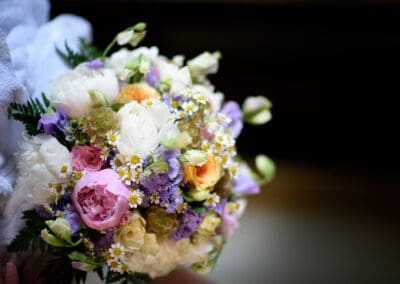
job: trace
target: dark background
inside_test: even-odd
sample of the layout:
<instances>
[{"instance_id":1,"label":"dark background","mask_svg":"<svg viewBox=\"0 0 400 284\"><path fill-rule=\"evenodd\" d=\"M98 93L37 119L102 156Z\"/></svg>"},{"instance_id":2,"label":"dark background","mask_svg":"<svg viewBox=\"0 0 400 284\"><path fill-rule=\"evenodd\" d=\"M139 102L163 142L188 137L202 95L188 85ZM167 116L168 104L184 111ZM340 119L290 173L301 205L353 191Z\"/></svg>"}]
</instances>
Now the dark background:
<instances>
[{"instance_id":1,"label":"dark background","mask_svg":"<svg viewBox=\"0 0 400 284\"><path fill-rule=\"evenodd\" d=\"M400 5L393 1L278 1L138 1L118 0L89 1L57 0L52 3L52 17L62 13L74 13L87 18L93 25L95 43L104 48L117 32L139 21L148 22L148 34L142 45L157 45L164 55L185 54L189 59L205 50L220 50L223 55L220 72L211 78L217 87L229 98L241 101L248 95L266 95L273 103L273 121L262 127L247 126L239 140L240 151L250 156L263 151L277 161L278 173L276 179L254 204L260 208L271 208L280 214L291 212L295 216L321 219L323 224L332 220L350 226L333 232L333 239L326 240L310 230L310 237L316 237L316 246L310 246L310 264L315 272L322 271L319 281L381 282L395 282L400 280L399 244L400 238L400 216L398 208L400 203L398 118L400 111L399 79L400 47ZM309 277L295 278L296 272L304 264L300 258L293 266L287 265L281 275L263 280L273 282L312 281L312 268ZM358 240L351 229L362 225L371 239ZM299 253L305 253L301 242L292 248ZM282 263L290 263L290 254L281 254ZM323 254L318 248L318 243L329 242ZM341 243L336 242L344 236L355 237ZM343 259L337 256L344 249Z\"/></svg>"}]
</instances>

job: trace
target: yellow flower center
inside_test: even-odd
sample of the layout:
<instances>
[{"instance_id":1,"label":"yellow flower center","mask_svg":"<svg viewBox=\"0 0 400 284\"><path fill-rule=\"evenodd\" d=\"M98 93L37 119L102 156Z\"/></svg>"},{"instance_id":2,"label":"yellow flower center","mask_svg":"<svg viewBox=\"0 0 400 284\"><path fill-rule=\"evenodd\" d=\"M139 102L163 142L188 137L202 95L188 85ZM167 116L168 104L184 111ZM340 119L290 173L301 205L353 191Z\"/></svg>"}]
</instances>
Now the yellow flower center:
<instances>
[{"instance_id":1,"label":"yellow flower center","mask_svg":"<svg viewBox=\"0 0 400 284\"><path fill-rule=\"evenodd\" d=\"M68 170L68 166L67 165L63 165L60 170L61 173L66 173Z\"/></svg>"},{"instance_id":2,"label":"yellow flower center","mask_svg":"<svg viewBox=\"0 0 400 284\"><path fill-rule=\"evenodd\" d=\"M121 255L122 252L120 248L117 247L113 249L114 256L115 255L119 256L117 255Z\"/></svg>"},{"instance_id":3,"label":"yellow flower center","mask_svg":"<svg viewBox=\"0 0 400 284\"><path fill-rule=\"evenodd\" d=\"M138 196L136 195L131 195L129 198L129 202L132 204L137 204L138 200Z\"/></svg>"},{"instance_id":4,"label":"yellow flower center","mask_svg":"<svg viewBox=\"0 0 400 284\"><path fill-rule=\"evenodd\" d=\"M140 158L136 155L132 155L134 156L131 156L130 161L132 164L138 164L140 162Z\"/></svg>"},{"instance_id":5,"label":"yellow flower center","mask_svg":"<svg viewBox=\"0 0 400 284\"><path fill-rule=\"evenodd\" d=\"M192 111L194 107L192 106L194 105L187 105L186 109L189 111Z\"/></svg>"},{"instance_id":6,"label":"yellow flower center","mask_svg":"<svg viewBox=\"0 0 400 284\"><path fill-rule=\"evenodd\" d=\"M62 191L62 185L58 183L59 184L54 184L54 188L57 193L58 191L58 193Z\"/></svg>"},{"instance_id":7,"label":"yellow flower center","mask_svg":"<svg viewBox=\"0 0 400 284\"><path fill-rule=\"evenodd\" d=\"M125 170L120 170L119 173L119 175L121 178L125 177L126 173Z\"/></svg>"},{"instance_id":8,"label":"yellow flower center","mask_svg":"<svg viewBox=\"0 0 400 284\"><path fill-rule=\"evenodd\" d=\"M178 101L172 101L171 106L173 108L177 108L179 105Z\"/></svg>"},{"instance_id":9,"label":"yellow flower center","mask_svg":"<svg viewBox=\"0 0 400 284\"><path fill-rule=\"evenodd\" d=\"M117 268L118 267L118 263L114 261L110 263L112 264L110 266L113 268Z\"/></svg>"},{"instance_id":10,"label":"yellow flower center","mask_svg":"<svg viewBox=\"0 0 400 284\"><path fill-rule=\"evenodd\" d=\"M116 135L113 133L112 132L109 136L109 141L114 142L116 141Z\"/></svg>"}]
</instances>

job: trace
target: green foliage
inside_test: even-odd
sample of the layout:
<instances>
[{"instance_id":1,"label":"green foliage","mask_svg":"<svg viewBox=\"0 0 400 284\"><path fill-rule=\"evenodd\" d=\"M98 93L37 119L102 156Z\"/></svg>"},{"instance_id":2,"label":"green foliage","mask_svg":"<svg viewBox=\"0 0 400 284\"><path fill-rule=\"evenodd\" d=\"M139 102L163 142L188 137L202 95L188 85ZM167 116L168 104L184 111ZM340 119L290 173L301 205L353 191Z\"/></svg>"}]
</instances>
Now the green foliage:
<instances>
[{"instance_id":1,"label":"green foliage","mask_svg":"<svg viewBox=\"0 0 400 284\"><path fill-rule=\"evenodd\" d=\"M101 51L97 48L81 38L80 41L80 51L78 52L73 51L66 41L64 45L65 47L65 52L61 51L58 47L56 47L56 51L57 53L69 66L74 67L80 64L80 63L87 62L94 59L102 57L101 56Z\"/></svg>"},{"instance_id":2,"label":"green foliage","mask_svg":"<svg viewBox=\"0 0 400 284\"><path fill-rule=\"evenodd\" d=\"M25 226L17 235L11 243L6 249L10 252L21 252L26 251L30 249L34 252L39 248L42 253L46 247L46 243L41 239L40 234L41 230L47 226L44 221L35 210L23 211L23 215L22 219L25 220Z\"/></svg>"},{"instance_id":3,"label":"green foliage","mask_svg":"<svg viewBox=\"0 0 400 284\"><path fill-rule=\"evenodd\" d=\"M73 278L74 272L72 268L71 263L69 259L63 256L58 256L48 261L46 266L39 274L38 279L42 279L44 283L70 284ZM80 274L79 282L83 278ZM78 280L77 278L77 283L79 283Z\"/></svg>"},{"instance_id":4,"label":"green foliage","mask_svg":"<svg viewBox=\"0 0 400 284\"><path fill-rule=\"evenodd\" d=\"M112 283L116 283L117 282L123 284L147 284L151 282L151 280L149 276L145 274L135 273L134 274L124 273L123 274L116 272L108 271L106 278L106 284Z\"/></svg>"},{"instance_id":5,"label":"green foliage","mask_svg":"<svg viewBox=\"0 0 400 284\"><path fill-rule=\"evenodd\" d=\"M26 104L11 103L8 110L8 115L9 119L12 119L20 121L24 124L26 130L29 135L34 136L43 132L43 130L37 129L37 125L39 120L43 114L45 114L50 105L49 101L42 92L42 98L43 102L36 98L29 99Z\"/></svg>"}]
</instances>

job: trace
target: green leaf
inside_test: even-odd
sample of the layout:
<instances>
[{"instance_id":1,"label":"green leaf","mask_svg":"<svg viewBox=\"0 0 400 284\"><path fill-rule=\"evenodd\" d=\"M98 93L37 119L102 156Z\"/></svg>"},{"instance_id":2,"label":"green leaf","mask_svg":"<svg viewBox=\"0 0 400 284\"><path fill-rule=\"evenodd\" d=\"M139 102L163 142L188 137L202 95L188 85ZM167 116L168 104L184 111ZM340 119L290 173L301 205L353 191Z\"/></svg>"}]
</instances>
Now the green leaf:
<instances>
[{"instance_id":1,"label":"green leaf","mask_svg":"<svg viewBox=\"0 0 400 284\"><path fill-rule=\"evenodd\" d=\"M65 52L61 51L58 47L56 47L56 51L57 53L69 66L74 67L84 62L87 62L97 58L101 58L101 52L96 47L92 45L88 42L81 38L80 41L80 48L79 52L75 52L68 44L66 41L64 44L65 48Z\"/></svg>"},{"instance_id":2,"label":"green leaf","mask_svg":"<svg viewBox=\"0 0 400 284\"><path fill-rule=\"evenodd\" d=\"M47 226L44 221L35 210L30 210L25 212L24 210L22 219L25 220L25 227L22 228L7 248L7 251L12 252L21 252L29 250L31 248L34 252L38 247L41 251L45 251L46 245L40 237L41 230Z\"/></svg>"},{"instance_id":3,"label":"green leaf","mask_svg":"<svg viewBox=\"0 0 400 284\"><path fill-rule=\"evenodd\" d=\"M37 129L38 122L43 115L46 114L47 110L50 106L50 103L44 94L42 92L42 102L38 99L29 99L26 104L20 104L14 102L10 104L8 111L8 115L9 119L17 120L23 123L25 127L26 131L29 135L34 136L44 132L42 129Z\"/></svg>"}]
</instances>

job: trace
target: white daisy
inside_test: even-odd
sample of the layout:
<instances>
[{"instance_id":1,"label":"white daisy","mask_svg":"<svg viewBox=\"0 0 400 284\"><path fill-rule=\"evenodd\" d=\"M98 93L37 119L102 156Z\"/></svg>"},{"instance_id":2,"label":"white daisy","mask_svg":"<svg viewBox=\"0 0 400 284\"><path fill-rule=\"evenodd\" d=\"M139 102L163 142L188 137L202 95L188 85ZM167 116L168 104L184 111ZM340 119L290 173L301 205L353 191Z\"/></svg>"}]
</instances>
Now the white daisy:
<instances>
[{"instance_id":1,"label":"white daisy","mask_svg":"<svg viewBox=\"0 0 400 284\"><path fill-rule=\"evenodd\" d=\"M125 255L125 253L126 249L119 243L115 243L110 246L112 247L107 250L112 258L117 258L117 259Z\"/></svg>"},{"instance_id":2,"label":"white daisy","mask_svg":"<svg viewBox=\"0 0 400 284\"><path fill-rule=\"evenodd\" d=\"M63 164L60 169L59 172L58 176L63 179L67 178L68 176L72 174L72 170L69 165L65 164Z\"/></svg>"},{"instance_id":3,"label":"white daisy","mask_svg":"<svg viewBox=\"0 0 400 284\"><path fill-rule=\"evenodd\" d=\"M111 130L106 133L107 143L111 146L116 146L116 141L118 140L119 136L118 132L116 131L111 131Z\"/></svg>"},{"instance_id":4,"label":"white daisy","mask_svg":"<svg viewBox=\"0 0 400 284\"><path fill-rule=\"evenodd\" d=\"M199 107L192 102L193 101L187 101L189 102L184 102L182 105L182 107L185 112L186 113L190 116L194 113L198 111Z\"/></svg>"},{"instance_id":5,"label":"white daisy","mask_svg":"<svg viewBox=\"0 0 400 284\"><path fill-rule=\"evenodd\" d=\"M201 104L206 104L208 100L206 96L204 94L200 93L195 93L193 97L196 101L197 102Z\"/></svg>"},{"instance_id":6,"label":"white daisy","mask_svg":"<svg viewBox=\"0 0 400 284\"><path fill-rule=\"evenodd\" d=\"M130 195L128 199L129 205L132 208L137 208L137 206L142 204L144 195L140 190L134 190L131 195Z\"/></svg>"}]
</instances>

